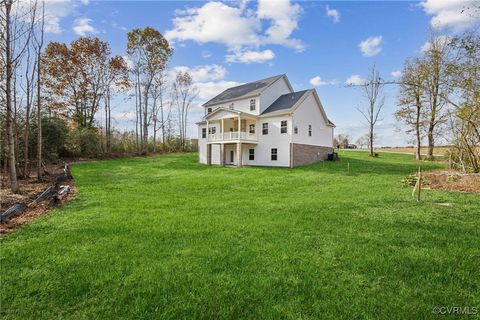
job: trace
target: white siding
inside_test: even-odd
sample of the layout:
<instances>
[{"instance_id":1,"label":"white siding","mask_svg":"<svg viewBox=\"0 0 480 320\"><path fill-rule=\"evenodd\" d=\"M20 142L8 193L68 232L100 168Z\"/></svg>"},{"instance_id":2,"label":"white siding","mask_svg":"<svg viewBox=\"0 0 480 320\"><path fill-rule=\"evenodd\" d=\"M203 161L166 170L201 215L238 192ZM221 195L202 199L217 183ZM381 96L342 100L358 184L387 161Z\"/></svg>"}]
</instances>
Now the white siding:
<instances>
[{"instance_id":1,"label":"white siding","mask_svg":"<svg viewBox=\"0 0 480 320\"><path fill-rule=\"evenodd\" d=\"M298 126L298 134L293 134L292 141L294 143L332 147L333 145L333 128L326 125L326 120L323 116L320 110L316 99L313 94L309 94L308 96L295 111L293 115L293 126ZM312 125L312 136L308 136L308 125Z\"/></svg>"},{"instance_id":2,"label":"white siding","mask_svg":"<svg viewBox=\"0 0 480 320\"><path fill-rule=\"evenodd\" d=\"M290 147L292 128L292 122L290 116L284 115L285 116L267 117L259 119L257 123L258 143L255 148L255 161L251 165L268 166L290 166ZM287 120L287 134L280 134L280 125L283 120ZM277 161L271 161L271 148L277 148ZM268 123L268 135L262 135L262 123Z\"/></svg>"},{"instance_id":3,"label":"white siding","mask_svg":"<svg viewBox=\"0 0 480 320\"><path fill-rule=\"evenodd\" d=\"M260 107L259 109L260 113L264 111L266 109L279 97L284 94L292 92L284 78L282 76L282 78L278 80L269 87L263 91L260 97Z\"/></svg>"},{"instance_id":4,"label":"white siding","mask_svg":"<svg viewBox=\"0 0 480 320\"><path fill-rule=\"evenodd\" d=\"M207 107L205 109L205 114L207 114L207 112L208 108L212 108L212 111L220 107L227 109L231 109L230 108L231 103L233 103L233 109L239 111L256 115L260 114L259 113L259 97L253 97L251 98L243 99L230 102ZM251 99L255 99L255 107L256 105L255 111L250 111L250 101Z\"/></svg>"}]
</instances>

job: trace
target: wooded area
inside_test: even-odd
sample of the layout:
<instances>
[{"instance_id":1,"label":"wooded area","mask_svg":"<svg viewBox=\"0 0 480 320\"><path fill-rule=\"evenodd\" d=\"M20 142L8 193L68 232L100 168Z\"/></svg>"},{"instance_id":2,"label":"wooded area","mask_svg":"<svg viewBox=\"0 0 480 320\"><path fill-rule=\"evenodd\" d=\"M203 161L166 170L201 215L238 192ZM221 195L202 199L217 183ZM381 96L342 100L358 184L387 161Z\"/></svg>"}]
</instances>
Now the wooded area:
<instances>
[{"instance_id":1,"label":"wooded area","mask_svg":"<svg viewBox=\"0 0 480 320\"><path fill-rule=\"evenodd\" d=\"M6 178L8 174L11 191L15 193L21 192L16 179L30 177L34 171L38 181L43 179L45 164L66 157L105 157L128 154L147 154L151 152L189 151L196 148L196 141L187 139L188 113L197 92L190 75L184 71L167 78L166 68L173 51L168 42L160 32L150 27L130 30L126 45L127 56L111 55L110 44L95 37L81 37L69 44L56 42L44 43L45 19L45 1L0 0L1 26L0 48L1 52L0 67L1 84L0 105L0 158L2 174L2 187L7 183ZM115 99L121 99L135 110L135 130L122 132L115 128L112 119Z\"/></svg>"}]
</instances>

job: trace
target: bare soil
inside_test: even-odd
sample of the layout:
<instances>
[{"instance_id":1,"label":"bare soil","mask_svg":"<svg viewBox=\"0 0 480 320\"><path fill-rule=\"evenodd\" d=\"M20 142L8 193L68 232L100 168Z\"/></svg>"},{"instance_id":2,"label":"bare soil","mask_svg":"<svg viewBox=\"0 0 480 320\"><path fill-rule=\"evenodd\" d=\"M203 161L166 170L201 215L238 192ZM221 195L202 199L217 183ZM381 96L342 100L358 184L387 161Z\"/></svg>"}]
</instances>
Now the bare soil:
<instances>
[{"instance_id":1,"label":"bare soil","mask_svg":"<svg viewBox=\"0 0 480 320\"><path fill-rule=\"evenodd\" d=\"M32 177L18 180L22 194L13 194L8 187L8 180L7 178L2 188L0 188L0 212L4 212L13 205L19 203L24 202L29 206L21 214L5 222L0 224L0 235L6 234L18 227L35 219L40 216L49 212L52 208L48 208L48 200L45 200L37 204L32 203L38 196L50 186L51 186L57 177L63 174L63 165L48 165L45 170L49 173L44 176L43 181L39 182L36 179L35 174L32 174ZM70 191L61 201L60 206L72 200L76 194L76 189L72 178L59 183L63 186L70 186Z\"/></svg>"},{"instance_id":2,"label":"bare soil","mask_svg":"<svg viewBox=\"0 0 480 320\"><path fill-rule=\"evenodd\" d=\"M434 170L436 171L426 172L424 176L425 180L424 181L425 185L432 189L436 189L448 191L455 191L480 194L480 174L470 173L472 174L458 172L453 170Z\"/></svg>"}]
</instances>

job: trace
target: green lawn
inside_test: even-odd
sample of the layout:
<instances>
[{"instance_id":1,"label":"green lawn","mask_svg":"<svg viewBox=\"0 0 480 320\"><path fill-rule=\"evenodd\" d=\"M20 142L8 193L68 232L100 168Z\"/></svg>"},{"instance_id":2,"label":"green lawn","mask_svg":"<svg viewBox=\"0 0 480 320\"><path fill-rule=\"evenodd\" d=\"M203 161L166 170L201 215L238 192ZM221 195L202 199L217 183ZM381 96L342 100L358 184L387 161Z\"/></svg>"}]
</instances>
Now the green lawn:
<instances>
[{"instance_id":1,"label":"green lawn","mask_svg":"<svg viewBox=\"0 0 480 320\"><path fill-rule=\"evenodd\" d=\"M419 204L411 198L411 189L402 186L400 180L417 169L419 165L408 155L382 154L375 160L362 152L343 152L341 162L318 164L295 169L277 168L224 168L199 165L195 154L126 159L80 164L72 168L79 192L75 201L8 235L1 242L1 319L8 319L358 319L391 319L460 318L456 315L437 316L431 312L435 306L480 307L480 199L478 195L432 191L423 192L423 200ZM421 163L423 169L439 168L439 163ZM449 202L451 207L437 205ZM480 313L468 319L480 318ZM347 161L352 171L347 172Z\"/></svg>"}]
</instances>

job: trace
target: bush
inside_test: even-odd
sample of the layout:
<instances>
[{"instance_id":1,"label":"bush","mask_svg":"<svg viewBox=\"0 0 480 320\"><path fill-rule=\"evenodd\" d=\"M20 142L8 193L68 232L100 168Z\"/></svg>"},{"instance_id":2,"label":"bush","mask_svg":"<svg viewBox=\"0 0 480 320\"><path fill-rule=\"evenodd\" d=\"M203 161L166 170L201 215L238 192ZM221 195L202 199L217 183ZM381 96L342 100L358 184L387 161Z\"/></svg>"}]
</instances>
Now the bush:
<instances>
[{"instance_id":1,"label":"bush","mask_svg":"<svg viewBox=\"0 0 480 320\"><path fill-rule=\"evenodd\" d=\"M81 156L86 157L94 157L101 156L103 152L100 133L94 128L75 128L70 130L67 141L66 146L67 151L69 156L77 157Z\"/></svg>"}]
</instances>

